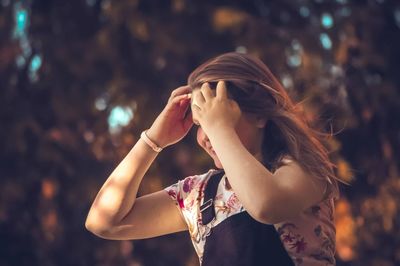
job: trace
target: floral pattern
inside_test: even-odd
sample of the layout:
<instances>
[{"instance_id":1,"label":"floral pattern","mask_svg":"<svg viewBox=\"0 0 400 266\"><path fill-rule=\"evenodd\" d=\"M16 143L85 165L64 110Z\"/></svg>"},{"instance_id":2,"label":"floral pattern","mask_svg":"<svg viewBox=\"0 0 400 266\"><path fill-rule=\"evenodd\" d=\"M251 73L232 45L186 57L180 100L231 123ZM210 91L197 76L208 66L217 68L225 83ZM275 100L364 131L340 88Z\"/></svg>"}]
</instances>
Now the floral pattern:
<instances>
[{"instance_id":1,"label":"floral pattern","mask_svg":"<svg viewBox=\"0 0 400 266\"><path fill-rule=\"evenodd\" d=\"M274 224L284 246L294 262L296 266L335 265L335 234L336 232L334 224L334 201L331 196L321 202L310 207L295 219ZM168 187L164 188L182 214L188 226L191 239L199 259L201 265L206 237L211 228L215 226L230 216L241 212L245 210L234 192L230 187L226 175L221 179L214 202L216 217L213 223L206 226L201 224L200 207L203 203L204 188L209 178L220 170L211 169L207 172L199 175L189 176Z\"/></svg>"}]
</instances>

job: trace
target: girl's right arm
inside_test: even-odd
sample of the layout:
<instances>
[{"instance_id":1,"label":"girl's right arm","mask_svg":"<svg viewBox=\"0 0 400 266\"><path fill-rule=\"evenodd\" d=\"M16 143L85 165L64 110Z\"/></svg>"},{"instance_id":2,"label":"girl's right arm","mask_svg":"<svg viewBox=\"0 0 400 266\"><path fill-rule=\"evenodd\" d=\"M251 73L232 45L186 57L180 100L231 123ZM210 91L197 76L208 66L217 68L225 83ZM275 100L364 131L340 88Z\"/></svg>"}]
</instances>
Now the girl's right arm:
<instances>
[{"instance_id":1,"label":"girl's right arm","mask_svg":"<svg viewBox=\"0 0 400 266\"><path fill-rule=\"evenodd\" d=\"M100 237L111 239L139 239L152 237L180 231L187 230L186 224L174 203L165 191L160 191L143 196L136 199L137 192L142 179L145 174L157 155L141 138L132 149L112 173L101 188L96 197L89 212L85 225L88 230Z\"/></svg>"},{"instance_id":2,"label":"girl's right arm","mask_svg":"<svg viewBox=\"0 0 400 266\"><path fill-rule=\"evenodd\" d=\"M162 190L136 198L139 186L143 177L155 159L158 153L153 150L140 138L135 145L109 176L96 196L88 214L85 225L88 230L100 237L108 239L124 240L129 239L143 239L186 230L188 229L182 215L166 191ZM183 120L185 111L190 103L190 99L184 95L190 91L186 85L173 91L166 107L147 132L148 137L160 146L165 147L180 141L188 132L193 124L191 115Z\"/></svg>"}]
</instances>

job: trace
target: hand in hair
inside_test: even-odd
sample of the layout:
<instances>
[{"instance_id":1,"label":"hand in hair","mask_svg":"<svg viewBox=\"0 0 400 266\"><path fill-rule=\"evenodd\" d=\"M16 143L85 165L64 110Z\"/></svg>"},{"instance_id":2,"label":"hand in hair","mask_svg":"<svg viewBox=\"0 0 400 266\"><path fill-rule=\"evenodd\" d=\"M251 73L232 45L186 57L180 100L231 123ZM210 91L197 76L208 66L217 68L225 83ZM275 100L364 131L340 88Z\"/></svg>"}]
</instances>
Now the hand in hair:
<instances>
[{"instance_id":1,"label":"hand in hair","mask_svg":"<svg viewBox=\"0 0 400 266\"><path fill-rule=\"evenodd\" d=\"M215 96L209 84L205 82L201 87L201 89L193 92L192 99L192 116L195 124L200 124L205 133L208 134L215 130L219 130L223 128L235 128L242 114L242 113L237 102L232 99L228 98L228 95L226 85L224 81L219 81L216 87L216 94Z\"/></svg>"},{"instance_id":2,"label":"hand in hair","mask_svg":"<svg viewBox=\"0 0 400 266\"><path fill-rule=\"evenodd\" d=\"M158 145L164 148L178 142L185 137L193 125L192 116L183 116L190 106L190 88L187 84L172 91L171 95L165 107L153 123L147 133L150 139L154 141Z\"/></svg>"}]
</instances>

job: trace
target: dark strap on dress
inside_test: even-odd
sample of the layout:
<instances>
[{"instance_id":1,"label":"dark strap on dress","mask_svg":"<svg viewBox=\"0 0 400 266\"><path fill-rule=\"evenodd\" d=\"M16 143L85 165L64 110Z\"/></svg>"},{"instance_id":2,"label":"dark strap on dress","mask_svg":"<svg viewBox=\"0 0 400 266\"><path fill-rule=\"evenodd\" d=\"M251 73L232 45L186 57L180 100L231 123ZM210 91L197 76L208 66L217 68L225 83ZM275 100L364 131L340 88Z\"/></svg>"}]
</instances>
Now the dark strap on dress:
<instances>
[{"instance_id":1,"label":"dark strap on dress","mask_svg":"<svg viewBox=\"0 0 400 266\"><path fill-rule=\"evenodd\" d=\"M264 224L255 220L245 211L239 213L227 218L211 229L204 246L204 249L202 266L279 266L294 266L294 263L285 249L276 230L272 224ZM215 217L214 201L219 183L226 172L222 171L210 177L204 190L204 201L200 208L201 216L203 225L210 223Z\"/></svg>"},{"instance_id":2,"label":"dark strap on dress","mask_svg":"<svg viewBox=\"0 0 400 266\"><path fill-rule=\"evenodd\" d=\"M203 203L200 207L200 210L202 218L202 224L205 225L209 223L215 218L214 199L216 195L219 183L225 173L224 170L220 170L222 171L218 173L211 176L206 184L206 187L204 193L204 199Z\"/></svg>"}]
</instances>

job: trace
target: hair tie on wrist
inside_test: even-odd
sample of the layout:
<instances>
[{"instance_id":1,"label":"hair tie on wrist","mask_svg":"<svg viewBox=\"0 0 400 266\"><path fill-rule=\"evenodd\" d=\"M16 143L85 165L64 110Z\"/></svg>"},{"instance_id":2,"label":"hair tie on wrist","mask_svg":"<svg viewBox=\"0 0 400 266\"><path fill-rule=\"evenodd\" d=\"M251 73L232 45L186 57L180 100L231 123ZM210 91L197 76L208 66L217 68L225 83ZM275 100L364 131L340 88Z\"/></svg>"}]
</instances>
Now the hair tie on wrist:
<instances>
[{"instance_id":1,"label":"hair tie on wrist","mask_svg":"<svg viewBox=\"0 0 400 266\"><path fill-rule=\"evenodd\" d=\"M152 149L158 153L164 148L159 147L159 146L149 139L146 133L147 130L144 130L141 134L140 136Z\"/></svg>"}]
</instances>

